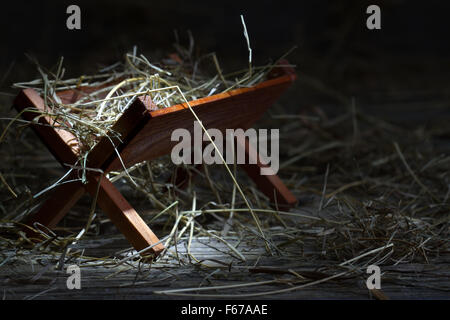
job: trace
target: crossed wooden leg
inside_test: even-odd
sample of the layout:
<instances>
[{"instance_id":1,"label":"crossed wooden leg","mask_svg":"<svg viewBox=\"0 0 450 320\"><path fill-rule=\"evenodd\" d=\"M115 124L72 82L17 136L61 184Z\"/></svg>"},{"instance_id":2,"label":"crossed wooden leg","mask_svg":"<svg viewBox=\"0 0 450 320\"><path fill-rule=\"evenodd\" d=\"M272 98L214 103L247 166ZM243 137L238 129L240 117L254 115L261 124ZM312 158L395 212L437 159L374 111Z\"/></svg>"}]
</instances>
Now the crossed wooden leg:
<instances>
[{"instance_id":1,"label":"crossed wooden leg","mask_svg":"<svg viewBox=\"0 0 450 320\"><path fill-rule=\"evenodd\" d=\"M269 168L269 166L262 163L260 155L255 151L248 138L246 137L243 144L240 139L236 139L237 147L245 151L245 159L248 159L247 163L239 165L254 182L259 190L271 200L272 205L279 208L286 209L295 206L298 202L297 198L293 195L276 173L269 175L261 175L261 168ZM176 177L175 184L178 188L183 188L187 186L189 175L183 167L180 166L176 168L174 173ZM196 165L196 169L200 169L202 165ZM255 154L257 158L253 158ZM196 174L194 170L192 174Z\"/></svg>"},{"instance_id":2,"label":"crossed wooden leg","mask_svg":"<svg viewBox=\"0 0 450 320\"><path fill-rule=\"evenodd\" d=\"M278 175L274 173L270 175L261 175L261 168L265 168L269 169L269 166L262 163L260 155L255 151L253 146L250 144L249 139L246 138L243 146L241 140L237 138L238 148L244 148L246 157L249 161L244 164L240 164L241 168L243 168L246 173L254 182L260 191L266 195L270 199L272 203L280 208L287 208L295 206L298 201L296 197L289 190L278 176ZM253 159L254 155L256 155L256 159Z\"/></svg>"},{"instance_id":3,"label":"crossed wooden leg","mask_svg":"<svg viewBox=\"0 0 450 320\"><path fill-rule=\"evenodd\" d=\"M31 217L27 224L32 225L36 222L53 229L58 223L67 213L76 202L87 192L94 198L97 196L97 203L119 230L133 246L138 251L150 248L142 253L142 255L158 255L165 247L161 244L156 236L139 215L121 194L117 189L106 177L98 175L90 175L88 184L84 185L80 182L72 182L58 186L49 199L47 199L37 212Z\"/></svg>"},{"instance_id":4,"label":"crossed wooden leg","mask_svg":"<svg viewBox=\"0 0 450 320\"><path fill-rule=\"evenodd\" d=\"M50 228L55 227L57 224L86 191L95 197L98 189L97 203L133 246L139 251L149 248L141 253L145 255L152 254L156 255L164 249L163 245L158 243L158 239L138 214L108 179L101 174L88 172L87 176L88 182L85 186L80 181L59 185L52 195L30 219L29 224L33 225L35 221ZM75 165L78 160L78 151L80 147L76 139L70 132L57 127L52 118L44 115L38 118L37 123L31 124L33 128L55 157L63 165ZM137 98L134 103L124 113L112 128L113 131L121 135L121 140L126 141L131 138L148 119L145 105ZM118 138L102 138L90 153L87 162L89 168L104 170L116 155L115 145L120 146ZM36 113L29 110L37 109L45 114L46 108L43 100L35 90L27 89L21 92L13 104L26 120L35 121Z\"/></svg>"}]
</instances>

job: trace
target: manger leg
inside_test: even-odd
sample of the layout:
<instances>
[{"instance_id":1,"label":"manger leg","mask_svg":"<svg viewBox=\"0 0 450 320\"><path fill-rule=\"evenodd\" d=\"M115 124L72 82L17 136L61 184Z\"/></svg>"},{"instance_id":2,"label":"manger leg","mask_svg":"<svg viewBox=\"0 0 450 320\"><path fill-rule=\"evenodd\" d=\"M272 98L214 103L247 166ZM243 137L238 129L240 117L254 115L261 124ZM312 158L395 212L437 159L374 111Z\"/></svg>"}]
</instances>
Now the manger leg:
<instances>
[{"instance_id":1,"label":"manger leg","mask_svg":"<svg viewBox=\"0 0 450 320\"><path fill-rule=\"evenodd\" d=\"M276 174L270 175L260 175L260 168L268 168L269 166L261 163L259 154L256 153L257 156L256 164L250 164L249 160L246 164L239 164L245 170L247 174L255 183L260 191L264 193L272 202L277 204L278 206L287 208L295 206L298 201L297 199L290 191ZM246 157L248 160L254 153L253 146L251 146L247 137L245 139L245 145L242 145L241 139L237 139L237 148L244 148Z\"/></svg>"},{"instance_id":2,"label":"manger leg","mask_svg":"<svg viewBox=\"0 0 450 320\"><path fill-rule=\"evenodd\" d=\"M89 176L89 182L86 186L87 191L94 197L97 193L97 188L100 180L97 202L102 210L107 214L109 218L138 252L154 244L154 246L141 254L146 255L151 254L155 256L159 254L165 247L162 243L155 245L160 240L157 237L133 208L110 181L106 177L94 176Z\"/></svg>"},{"instance_id":3,"label":"manger leg","mask_svg":"<svg viewBox=\"0 0 450 320\"><path fill-rule=\"evenodd\" d=\"M57 186L51 195L38 210L38 211L31 216L26 223L31 226L36 222L37 222L51 229L55 227L59 222L84 194L86 192L84 186L79 182L71 182L73 183L68 183ZM33 231L27 229L28 235L35 235Z\"/></svg>"}]
</instances>

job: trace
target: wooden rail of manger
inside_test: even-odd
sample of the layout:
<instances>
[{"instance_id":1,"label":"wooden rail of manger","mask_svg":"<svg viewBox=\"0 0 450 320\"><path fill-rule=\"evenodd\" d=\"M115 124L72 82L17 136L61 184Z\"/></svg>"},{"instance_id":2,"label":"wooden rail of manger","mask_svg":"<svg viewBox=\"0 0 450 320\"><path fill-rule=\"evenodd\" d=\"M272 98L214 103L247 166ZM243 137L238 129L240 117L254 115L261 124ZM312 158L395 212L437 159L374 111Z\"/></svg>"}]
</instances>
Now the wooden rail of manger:
<instances>
[{"instance_id":1,"label":"wooden rail of manger","mask_svg":"<svg viewBox=\"0 0 450 320\"><path fill-rule=\"evenodd\" d=\"M88 155L86 168L102 170L88 170L86 175L88 183L84 184L79 181L62 184L54 188L51 195L26 223L32 226L36 222L53 229L78 200L87 192L93 197L97 196L97 203L137 251L142 251L142 255L157 256L164 248L157 237L139 215L104 174L114 170L119 170L123 168L110 139L103 137ZM149 105L146 96L137 98L113 125L112 130L119 134L120 138L111 138L120 154L122 160L127 168L142 161L154 159L169 153L176 142L171 141L171 132L181 127L193 132L194 117L186 104L180 104L168 108L156 110ZM245 130L255 122L296 79L296 75L292 68L279 66L273 69L268 80L249 88L241 88L199 99L189 103L206 128L216 128L221 130L241 128ZM57 160L65 167L75 165L79 158L78 154L82 147L73 135L62 128L56 127L54 121L49 116L40 116L35 124L30 125ZM279 205L292 206L298 201L282 182L277 175L265 176L259 174L260 168L264 165L258 160L257 164L240 165L252 179L260 190ZM46 107L41 96L33 88L20 91L14 102L14 106L25 120L32 121L38 115L35 111L45 112ZM57 94L64 103L74 103L84 93L91 92L93 88L78 88L80 89L63 91ZM244 147L248 155L250 146L247 141ZM75 174L67 179L76 178Z\"/></svg>"}]
</instances>

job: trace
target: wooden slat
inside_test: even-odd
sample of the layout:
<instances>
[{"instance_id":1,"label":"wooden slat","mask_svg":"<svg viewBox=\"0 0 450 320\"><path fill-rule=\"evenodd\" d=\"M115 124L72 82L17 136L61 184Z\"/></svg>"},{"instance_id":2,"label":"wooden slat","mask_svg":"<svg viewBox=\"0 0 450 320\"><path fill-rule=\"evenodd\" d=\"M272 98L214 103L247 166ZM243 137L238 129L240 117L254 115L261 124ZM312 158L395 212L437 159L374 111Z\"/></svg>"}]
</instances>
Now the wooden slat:
<instances>
[{"instance_id":1,"label":"wooden slat","mask_svg":"<svg viewBox=\"0 0 450 320\"><path fill-rule=\"evenodd\" d=\"M269 166L261 163L261 160L258 154L253 150L253 146L250 144L248 139L244 139L246 144L242 145L240 139L237 139L238 148L244 148L246 157L249 161L247 163L239 165L255 183L260 191L264 193L271 200L273 204L277 204L281 208L294 207L298 201L297 199L284 184L281 179L277 176L275 172L271 175L261 175L260 168L269 168ZM256 159L252 158L254 154L258 155ZM251 164L255 162L257 164Z\"/></svg>"},{"instance_id":2,"label":"wooden slat","mask_svg":"<svg viewBox=\"0 0 450 320\"><path fill-rule=\"evenodd\" d=\"M55 227L66 214L86 192L86 191L82 183L78 182L71 182L58 186L52 191L49 199L45 201L41 207L28 219L27 224L33 226L34 222L38 222L46 226L51 229Z\"/></svg>"},{"instance_id":3,"label":"wooden slat","mask_svg":"<svg viewBox=\"0 0 450 320\"><path fill-rule=\"evenodd\" d=\"M256 121L290 85L295 78L293 74L266 81L254 87L238 89L193 101L190 104L206 128L216 128L223 131L228 128L237 128L248 127ZM170 153L176 142L171 142L171 134L175 129L183 128L193 132L194 117L186 104L181 104L172 107L150 112L151 119L123 150L121 155L126 167L145 160L150 160ZM112 162L106 171L117 170L122 167L117 158Z\"/></svg>"},{"instance_id":4,"label":"wooden slat","mask_svg":"<svg viewBox=\"0 0 450 320\"><path fill-rule=\"evenodd\" d=\"M139 215L114 186L106 177L91 176L87 185L87 189L93 197L97 192L97 184L101 178L97 202L102 210L104 211L119 230L133 246L138 251L142 250L158 242L159 240ZM163 244L159 244L144 253L158 255L164 248Z\"/></svg>"},{"instance_id":5,"label":"wooden slat","mask_svg":"<svg viewBox=\"0 0 450 320\"><path fill-rule=\"evenodd\" d=\"M138 98L134 102L123 114L113 126L111 130L119 135L121 139L113 137L111 140L105 137L101 139L90 153L88 160L89 166L95 168L106 167L105 163L111 156L115 157L116 153L113 147L122 148L121 143L126 144L143 126L150 118L148 111L144 103ZM31 126L33 128L44 143L50 150L57 160L62 164L74 165L78 158L78 154L80 150L79 142L73 134L63 129L58 129L58 124L53 121L50 116L40 116L38 123ZM40 112L46 112L46 108L43 100L35 90L31 89L25 89L20 92L14 103L14 107L20 112L24 111L21 116L30 122L40 114L32 111L25 111L25 109L36 109Z\"/></svg>"},{"instance_id":6,"label":"wooden slat","mask_svg":"<svg viewBox=\"0 0 450 320\"><path fill-rule=\"evenodd\" d=\"M58 129L57 124L48 116L40 116L37 124L32 125L32 128L55 157L62 165L67 164L71 165L75 164L78 158L79 146L76 137L66 130ZM25 120L32 121L40 114L38 113L30 111L25 111L27 108L31 110L36 109L40 112L46 112L46 108L44 105L44 101L34 89L26 89L21 91L14 101L13 105L18 112L23 112L22 116Z\"/></svg>"},{"instance_id":7,"label":"wooden slat","mask_svg":"<svg viewBox=\"0 0 450 320\"><path fill-rule=\"evenodd\" d=\"M116 122L110 130L120 136L112 135L110 138L104 137L97 143L89 155L87 165L88 167L99 168L106 170L108 166L117 156L115 149L115 147L120 154L123 149L138 133L150 119L149 111L146 106L142 101L142 97L135 99L135 100Z\"/></svg>"}]
</instances>

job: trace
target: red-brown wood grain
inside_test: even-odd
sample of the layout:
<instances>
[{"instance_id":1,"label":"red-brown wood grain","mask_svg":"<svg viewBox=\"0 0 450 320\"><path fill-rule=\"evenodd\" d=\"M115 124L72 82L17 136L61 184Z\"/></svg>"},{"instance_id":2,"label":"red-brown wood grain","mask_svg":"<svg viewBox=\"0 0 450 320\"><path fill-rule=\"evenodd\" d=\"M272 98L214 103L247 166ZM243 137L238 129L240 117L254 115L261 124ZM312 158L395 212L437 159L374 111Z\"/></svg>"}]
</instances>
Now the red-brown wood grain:
<instances>
[{"instance_id":1,"label":"red-brown wood grain","mask_svg":"<svg viewBox=\"0 0 450 320\"><path fill-rule=\"evenodd\" d=\"M89 178L90 180L86 187L89 193L94 197L97 192L97 184L100 181L97 203L119 230L133 246L138 252L154 244L152 248L144 252L143 255L149 254L158 255L164 248L163 243L155 244L160 241L156 236L133 208L121 194L107 178L103 176L94 175Z\"/></svg>"},{"instance_id":2,"label":"red-brown wood grain","mask_svg":"<svg viewBox=\"0 0 450 320\"><path fill-rule=\"evenodd\" d=\"M256 159L249 160L247 164L241 164L240 167L244 169L247 174L255 183L260 191L264 193L271 200L273 205L275 204L281 208L285 208L295 206L299 200L292 194L279 177L275 173L270 175L261 175L260 168L269 168L269 166L261 163L260 157L253 149L254 147L250 144L248 139L246 139L243 145L239 145L238 148L243 148L248 159L252 158L252 155L256 155ZM236 139L237 144L241 143L240 139ZM250 164L256 162L256 165Z\"/></svg>"},{"instance_id":3,"label":"red-brown wood grain","mask_svg":"<svg viewBox=\"0 0 450 320\"><path fill-rule=\"evenodd\" d=\"M116 153L119 153L126 167L170 153L176 143L170 140L173 129L185 128L192 133L195 118L186 103L155 111L155 106L149 97L144 96L136 99L132 104L121 116L111 129L120 135L112 138L102 137L88 156L87 167L101 170L105 173L123 168ZM153 245L146 253L159 254L165 247L161 244L155 245L159 240L133 208L107 178L102 174L90 171L87 175L88 183L84 185L80 182L68 183L56 187L52 195L30 219L29 223L38 222L51 228L55 226L87 190L94 198L98 194L97 203L138 252ZM272 70L270 79L250 88L242 88L196 100L189 103L206 128L216 128L220 130L241 128L245 130L251 126L290 85L297 78L291 67L283 67ZM57 160L64 166L75 164L83 147L71 133L55 123L49 116L40 116L32 127ZM282 205L294 205L296 200L277 175L261 176L259 170L263 166L259 160L256 164L243 165L244 169L255 182L260 190L270 198ZM19 93L14 102L15 107L26 120L33 121L40 113L32 111L46 112L44 101L34 89L25 89ZM71 103L101 87L82 88L62 91L58 93L63 103ZM249 154L249 146L245 145L245 151Z\"/></svg>"},{"instance_id":4,"label":"red-brown wood grain","mask_svg":"<svg viewBox=\"0 0 450 320\"><path fill-rule=\"evenodd\" d=\"M57 226L57 225L67 213L86 192L86 191L82 183L78 182L71 182L57 186L54 190L50 191L51 197L47 200L41 206L27 221L27 225L33 226L35 221L43 225L51 229ZM35 235L29 229L28 235Z\"/></svg>"},{"instance_id":5,"label":"red-brown wood grain","mask_svg":"<svg viewBox=\"0 0 450 320\"><path fill-rule=\"evenodd\" d=\"M87 190L95 198L97 191L97 182L101 179L98 197L98 204L111 220L137 250L142 250L158 242L158 238L136 212L109 180L98 174L88 173L88 183L84 185L78 181L60 185L54 188L50 197L26 222L33 227L34 222L38 222L50 228L54 227ZM149 118L147 109L140 99L136 99L113 126L112 130L120 135L120 139L116 138L109 139L104 137L98 142L89 155L87 163L88 167L101 169L107 166L107 161L116 155L115 146L119 150L130 138L136 134ZM65 167L76 164L80 147L75 136L65 130L55 128L55 124L49 116L42 116L36 124L31 124L33 128L58 161ZM39 114L28 110L38 110L45 113L46 108L43 100L34 89L26 89L21 92L15 100L14 105L26 120L32 121ZM156 255L163 249L163 245L159 243L145 253ZM75 173L70 178L76 178Z\"/></svg>"},{"instance_id":6,"label":"red-brown wood grain","mask_svg":"<svg viewBox=\"0 0 450 320\"><path fill-rule=\"evenodd\" d=\"M111 162L118 158L116 153L122 153L122 149L127 145L128 145L132 138L137 135L150 119L149 111L146 106L142 101L143 98L137 98L130 106L120 117L112 127L111 130L114 134L110 134L109 137L103 137L95 146L88 156L87 167L106 169Z\"/></svg>"},{"instance_id":7,"label":"red-brown wood grain","mask_svg":"<svg viewBox=\"0 0 450 320\"><path fill-rule=\"evenodd\" d=\"M227 92L196 100L189 103L206 128L216 128L222 131L228 128L241 128L246 129L251 126L290 85L296 76L290 74L275 79L266 81L254 87L237 89ZM150 160L170 153L173 147L177 142L171 140L171 134L175 129L183 128L193 132L195 118L186 103L150 112L151 119L123 150L121 155L126 167L146 160ZM122 169L119 159L115 159L106 171Z\"/></svg>"},{"instance_id":8,"label":"red-brown wood grain","mask_svg":"<svg viewBox=\"0 0 450 320\"><path fill-rule=\"evenodd\" d=\"M26 89L21 91L14 101L13 104L17 111L22 112L21 116L26 120L32 121L39 116L38 120L37 123L32 125L32 127L42 141L61 164L74 165L78 159L79 146L78 141L74 135L67 131L62 129L58 129L58 126L50 116L40 116L43 113L47 111L44 101L34 89ZM33 112L34 109L38 112Z\"/></svg>"}]
</instances>

